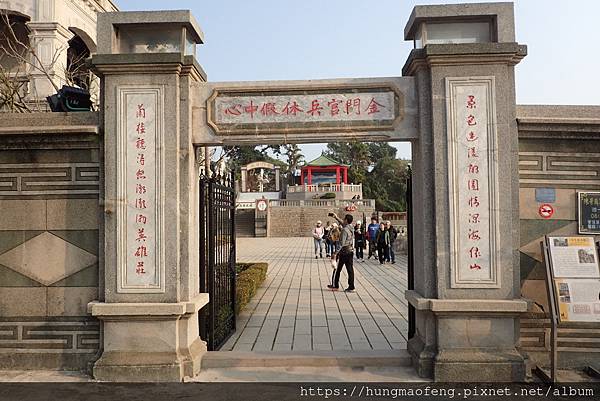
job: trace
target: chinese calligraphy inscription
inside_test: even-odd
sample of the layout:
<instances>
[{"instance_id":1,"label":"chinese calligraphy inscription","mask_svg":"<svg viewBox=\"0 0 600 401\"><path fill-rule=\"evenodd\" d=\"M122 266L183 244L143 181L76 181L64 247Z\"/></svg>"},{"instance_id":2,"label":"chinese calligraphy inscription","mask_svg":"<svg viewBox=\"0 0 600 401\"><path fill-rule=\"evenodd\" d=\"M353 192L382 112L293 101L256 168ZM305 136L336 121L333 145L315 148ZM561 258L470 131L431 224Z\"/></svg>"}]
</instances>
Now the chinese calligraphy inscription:
<instances>
[{"instance_id":1,"label":"chinese calligraphy inscription","mask_svg":"<svg viewBox=\"0 0 600 401\"><path fill-rule=\"evenodd\" d=\"M147 293L164 291L164 267L161 242L162 210L160 199L161 165L162 155L160 151L160 145L162 141L162 88L141 88L137 89L121 88L119 97L120 101L118 114L119 130L118 168L119 170L118 197L122 202L118 212L118 218L121 228L118 232L118 258L120 265L118 272L118 292L128 292Z\"/></svg>"},{"instance_id":2,"label":"chinese calligraphy inscription","mask_svg":"<svg viewBox=\"0 0 600 401\"><path fill-rule=\"evenodd\" d=\"M496 288L500 287L496 244L498 240L498 213L497 162L494 77L446 78L449 146L449 168L451 260L451 288Z\"/></svg>"},{"instance_id":3,"label":"chinese calligraphy inscription","mask_svg":"<svg viewBox=\"0 0 600 401\"><path fill-rule=\"evenodd\" d=\"M292 132L312 131L316 129L321 131L358 130L393 130L402 118L404 96L392 86L381 86L325 88L287 89L272 89L256 91L251 89L216 89L207 101L208 123L216 133L231 134L257 131L264 133L287 131Z\"/></svg>"}]
</instances>

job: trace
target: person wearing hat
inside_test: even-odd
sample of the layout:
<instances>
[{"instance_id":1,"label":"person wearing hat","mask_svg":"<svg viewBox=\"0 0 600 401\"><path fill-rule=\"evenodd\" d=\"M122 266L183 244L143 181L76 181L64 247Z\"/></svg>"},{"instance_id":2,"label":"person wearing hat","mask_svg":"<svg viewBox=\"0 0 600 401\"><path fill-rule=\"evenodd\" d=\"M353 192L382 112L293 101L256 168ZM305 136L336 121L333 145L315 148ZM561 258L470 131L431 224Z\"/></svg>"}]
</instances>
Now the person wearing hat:
<instances>
[{"instance_id":1,"label":"person wearing hat","mask_svg":"<svg viewBox=\"0 0 600 401\"><path fill-rule=\"evenodd\" d=\"M316 224L315 228L313 230L312 234L314 241L315 255L315 259L322 258L323 258L323 244L324 228L322 227L322 223L319 219Z\"/></svg>"},{"instance_id":2,"label":"person wearing hat","mask_svg":"<svg viewBox=\"0 0 600 401\"><path fill-rule=\"evenodd\" d=\"M356 256L357 260L364 260L364 252L363 252L365 245L365 232L362 226L362 221L357 221L354 231L354 236Z\"/></svg>"}]
</instances>

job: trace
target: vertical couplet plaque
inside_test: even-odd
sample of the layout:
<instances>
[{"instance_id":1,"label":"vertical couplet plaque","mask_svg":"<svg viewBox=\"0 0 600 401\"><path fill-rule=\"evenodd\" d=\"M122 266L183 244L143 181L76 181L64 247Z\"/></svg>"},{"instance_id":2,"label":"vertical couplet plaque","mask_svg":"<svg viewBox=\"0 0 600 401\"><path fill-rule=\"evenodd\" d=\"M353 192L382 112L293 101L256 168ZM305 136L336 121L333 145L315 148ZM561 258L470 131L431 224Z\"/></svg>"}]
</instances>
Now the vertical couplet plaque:
<instances>
[{"instance_id":1,"label":"vertical couplet plaque","mask_svg":"<svg viewBox=\"0 0 600 401\"><path fill-rule=\"evenodd\" d=\"M118 87L117 92L118 100L117 119L118 123L117 140L117 197L119 204L117 211L117 258L118 262L117 279L117 293L159 293L165 291L165 269L164 264L162 190L164 180L163 171L163 91L161 87L139 86L141 87Z\"/></svg>"},{"instance_id":2,"label":"vertical couplet plaque","mask_svg":"<svg viewBox=\"0 0 600 401\"><path fill-rule=\"evenodd\" d=\"M451 259L450 263L451 275L451 288L499 288L500 284L497 242L499 234L497 162L498 158L495 101L495 85L494 76L488 77L472 77L446 78L448 144L449 178L450 200L449 204Z\"/></svg>"}]
</instances>

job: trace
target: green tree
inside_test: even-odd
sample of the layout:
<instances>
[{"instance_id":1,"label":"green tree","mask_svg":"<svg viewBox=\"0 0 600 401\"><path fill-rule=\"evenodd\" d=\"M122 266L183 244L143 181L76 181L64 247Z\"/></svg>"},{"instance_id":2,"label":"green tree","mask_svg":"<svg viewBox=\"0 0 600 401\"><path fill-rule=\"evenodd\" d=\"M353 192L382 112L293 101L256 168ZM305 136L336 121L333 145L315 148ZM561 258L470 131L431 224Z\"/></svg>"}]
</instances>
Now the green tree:
<instances>
[{"instance_id":1,"label":"green tree","mask_svg":"<svg viewBox=\"0 0 600 401\"><path fill-rule=\"evenodd\" d=\"M325 152L327 156L346 164L350 164L349 173L349 180L354 183L363 183L363 197L369 199L375 199L377 211L406 211L406 183L409 161L396 158L397 149L385 142L371 143L351 142L349 143L329 143Z\"/></svg>"},{"instance_id":2,"label":"green tree","mask_svg":"<svg viewBox=\"0 0 600 401\"><path fill-rule=\"evenodd\" d=\"M371 160L375 161L380 160L386 158L396 159L397 149L386 142L373 142L368 144L369 153Z\"/></svg>"},{"instance_id":3,"label":"green tree","mask_svg":"<svg viewBox=\"0 0 600 401\"><path fill-rule=\"evenodd\" d=\"M294 171L298 169L299 164L304 160L304 156L301 152L300 147L296 144L286 144L272 149L274 154L278 156L283 156L285 159L285 163L282 169L282 173L287 177L288 184L293 184L293 177Z\"/></svg>"},{"instance_id":4,"label":"green tree","mask_svg":"<svg viewBox=\"0 0 600 401\"><path fill-rule=\"evenodd\" d=\"M375 199L377 210L384 211L406 211L406 183L408 176L408 161L389 157L384 157L376 162L372 170L367 174L367 178L363 186L363 194L365 198Z\"/></svg>"},{"instance_id":5,"label":"green tree","mask_svg":"<svg viewBox=\"0 0 600 401\"><path fill-rule=\"evenodd\" d=\"M351 142L347 143L328 143L325 151L325 155L341 163L350 165L348 172L348 178L351 183L359 183L364 182L368 170L371 163L371 155L368 144L363 142Z\"/></svg>"},{"instance_id":6,"label":"green tree","mask_svg":"<svg viewBox=\"0 0 600 401\"><path fill-rule=\"evenodd\" d=\"M241 167L249 163L257 161L267 161L275 164L279 164L282 162L269 156L268 151L273 149L272 145L257 146L239 145L227 146L223 147L223 157L227 159L227 166L230 170L235 172L236 179L240 178Z\"/></svg>"}]
</instances>

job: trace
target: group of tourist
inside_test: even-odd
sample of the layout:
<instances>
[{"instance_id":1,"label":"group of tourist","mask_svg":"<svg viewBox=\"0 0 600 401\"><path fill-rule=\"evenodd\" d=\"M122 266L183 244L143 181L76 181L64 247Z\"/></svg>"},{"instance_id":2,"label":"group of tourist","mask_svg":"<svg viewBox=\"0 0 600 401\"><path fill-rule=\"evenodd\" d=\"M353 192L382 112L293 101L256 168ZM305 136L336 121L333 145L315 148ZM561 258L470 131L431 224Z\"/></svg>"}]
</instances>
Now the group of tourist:
<instances>
[{"instance_id":1,"label":"group of tourist","mask_svg":"<svg viewBox=\"0 0 600 401\"><path fill-rule=\"evenodd\" d=\"M364 261L364 250L368 248L368 260L372 257L379 260L381 264L390 263L395 264L394 243L398 236L398 231L389 221L378 223L376 216L371 218L371 224L365 229L361 221L352 224L354 216L347 214L342 221L335 213L329 213L337 222L332 223L328 221L324 227L321 221L317 221L312 233L314 241L315 259L323 258L323 248L325 248L325 256L330 259L334 271L331 284L327 287L333 290L339 289L339 278L342 269L345 265L348 275L348 288L343 291L354 292L354 280L353 261L355 254L357 260Z\"/></svg>"},{"instance_id":2,"label":"group of tourist","mask_svg":"<svg viewBox=\"0 0 600 401\"><path fill-rule=\"evenodd\" d=\"M393 226L389 220L384 222L378 223L377 218L372 216L371 222L365 230L361 221L357 221L352 227L354 236L354 246L356 259L364 262L364 250L368 249L368 260L372 257L379 260L381 264L390 263L394 264L395 260L394 243L398 237L399 231ZM338 251L341 234L343 226L337 222L331 223L327 221L326 225L322 225L322 221L317 221L312 233L314 241L315 253L315 258L323 258L323 249L325 249L325 257L334 259Z\"/></svg>"}]
</instances>

